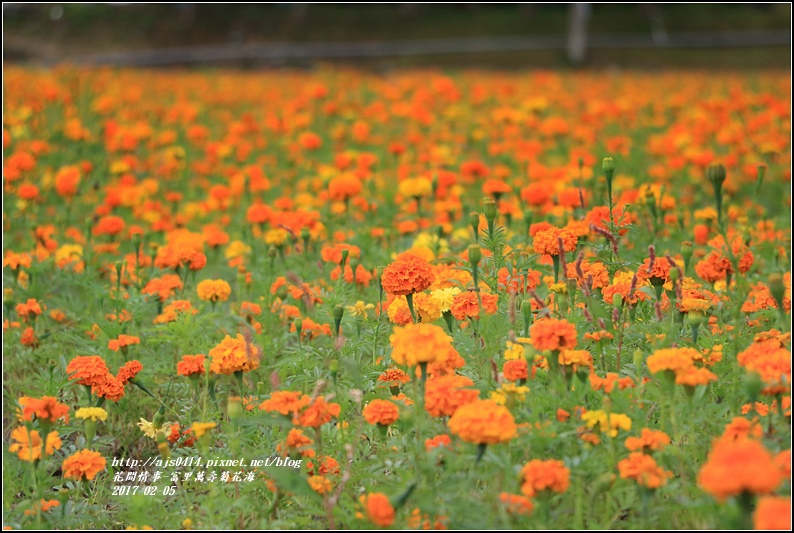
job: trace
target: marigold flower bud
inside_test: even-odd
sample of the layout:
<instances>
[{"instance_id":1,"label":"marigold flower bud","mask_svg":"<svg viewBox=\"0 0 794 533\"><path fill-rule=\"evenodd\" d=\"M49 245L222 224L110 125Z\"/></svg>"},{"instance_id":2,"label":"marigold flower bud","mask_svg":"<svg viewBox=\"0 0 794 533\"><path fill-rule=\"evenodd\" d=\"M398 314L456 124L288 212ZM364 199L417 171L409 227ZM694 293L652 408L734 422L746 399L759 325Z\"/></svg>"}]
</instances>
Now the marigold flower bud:
<instances>
[{"instance_id":1,"label":"marigold flower bud","mask_svg":"<svg viewBox=\"0 0 794 533\"><path fill-rule=\"evenodd\" d=\"M497 214L497 207L495 201L491 198L484 198L483 201L483 212L486 219L491 225L496 218Z\"/></svg>"},{"instance_id":2,"label":"marigold flower bud","mask_svg":"<svg viewBox=\"0 0 794 533\"><path fill-rule=\"evenodd\" d=\"M482 255L480 247L477 245L470 245L468 249L468 257L470 265L474 268L479 264Z\"/></svg>"},{"instance_id":3,"label":"marigold flower bud","mask_svg":"<svg viewBox=\"0 0 794 533\"><path fill-rule=\"evenodd\" d=\"M614 307L618 307L622 304L623 300L623 296L619 293L616 292L613 296L613 305Z\"/></svg>"},{"instance_id":4,"label":"marigold flower bud","mask_svg":"<svg viewBox=\"0 0 794 533\"><path fill-rule=\"evenodd\" d=\"M726 171L725 167L721 164L712 164L708 166L706 172L707 178L714 186L721 185L725 181L726 177Z\"/></svg>"},{"instance_id":5,"label":"marigold flower bud","mask_svg":"<svg viewBox=\"0 0 794 533\"><path fill-rule=\"evenodd\" d=\"M772 273L768 279L768 284L769 290L776 302L779 309L783 309L783 301L785 293L785 287L783 277L778 273Z\"/></svg>"},{"instance_id":6,"label":"marigold flower bud","mask_svg":"<svg viewBox=\"0 0 794 533\"><path fill-rule=\"evenodd\" d=\"M613 159L610 157L605 157L602 162L602 169L608 180L611 180L613 175L615 171L615 165Z\"/></svg>"},{"instance_id":7,"label":"marigold flower bud","mask_svg":"<svg viewBox=\"0 0 794 533\"><path fill-rule=\"evenodd\" d=\"M531 300L524 300L521 304L521 312L523 316L525 324L531 323L532 317L532 309Z\"/></svg>"},{"instance_id":8,"label":"marigold flower bud","mask_svg":"<svg viewBox=\"0 0 794 533\"><path fill-rule=\"evenodd\" d=\"M276 295L282 301L286 299L288 294L288 290L286 286L284 284L277 288Z\"/></svg>"},{"instance_id":9,"label":"marigold flower bud","mask_svg":"<svg viewBox=\"0 0 794 533\"><path fill-rule=\"evenodd\" d=\"M744 379L744 388L750 402L756 402L761 391L764 385L762 378L758 372L749 372Z\"/></svg>"},{"instance_id":10,"label":"marigold flower bud","mask_svg":"<svg viewBox=\"0 0 794 533\"><path fill-rule=\"evenodd\" d=\"M335 335L338 337L342 319L344 314L344 307L340 304L336 304L333 309L333 316L335 327Z\"/></svg>"},{"instance_id":11,"label":"marigold flower bud","mask_svg":"<svg viewBox=\"0 0 794 533\"><path fill-rule=\"evenodd\" d=\"M470 226L474 229L475 234L478 233L479 224L480 220L480 216L478 212L471 212L469 215L469 222Z\"/></svg>"},{"instance_id":12,"label":"marigold flower bud","mask_svg":"<svg viewBox=\"0 0 794 533\"><path fill-rule=\"evenodd\" d=\"M227 413L230 419L234 420L242 416L243 412L243 408L241 398L236 396L230 396L227 401Z\"/></svg>"}]
</instances>

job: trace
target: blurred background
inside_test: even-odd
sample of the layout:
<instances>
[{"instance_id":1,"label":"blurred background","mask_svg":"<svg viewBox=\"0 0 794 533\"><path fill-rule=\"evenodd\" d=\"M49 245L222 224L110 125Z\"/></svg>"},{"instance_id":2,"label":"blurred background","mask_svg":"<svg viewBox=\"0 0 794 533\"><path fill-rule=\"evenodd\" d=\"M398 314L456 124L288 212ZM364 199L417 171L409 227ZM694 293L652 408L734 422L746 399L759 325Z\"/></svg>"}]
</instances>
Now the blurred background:
<instances>
[{"instance_id":1,"label":"blurred background","mask_svg":"<svg viewBox=\"0 0 794 533\"><path fill-rule=\"evenodd\" d=\"M410 67L545 68L573 67L759 69L790 68L791 4L370 4L124 4L39 4L3 3L4 61L49 65L64 63L150 67L218 65L243 68L310 67L319 63L342 63L368 68Z\"/></svg>"}]
</instances>

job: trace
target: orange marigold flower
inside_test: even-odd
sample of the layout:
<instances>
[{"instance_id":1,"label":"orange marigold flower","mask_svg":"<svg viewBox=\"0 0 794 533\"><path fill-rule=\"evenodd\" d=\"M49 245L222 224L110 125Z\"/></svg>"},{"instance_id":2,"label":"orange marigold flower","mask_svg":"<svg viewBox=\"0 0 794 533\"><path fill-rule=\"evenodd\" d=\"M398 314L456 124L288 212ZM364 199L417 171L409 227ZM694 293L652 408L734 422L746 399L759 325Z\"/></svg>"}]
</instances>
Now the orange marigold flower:
<instances>
[{"instance_id":1,"label":"orange marigold flower","mask_svg":"<svg viewBox=\"0 0 794 533\"><path fill-rule=\"evenodd\" d=\"M782 451L775 456L775 462L785 479L791 477L791 449Z\"/></svg>"},{"instance_id":2,"label":"orange marigold flower","mask_svg":"<svg viewBox=\"0 0 794 533\"><path fill-rule=\"evenodd\" d=\"M283 455L287 455L292 451L299 453L305 457L314 457L314 451L309 448L314 442L314 441L303 433L303 430L294 428L289 431L286 441L284 443L277 446L277 451Z\"/></svg>"},{"instance_id":3,"label":"orange marigold flower","mask_svg":"<svg viewBox=\"0 0 794 533\"><path fill-rule=\"evenodd\" d=\"M662 450L671 443L670 437L662 431L643 428L640 437L628 437L625 442L626 448L630 451L639 451L645 453L649 453Z\"/></svg>"},{"instance_id":4,"label":"orange marigold flower","mask_svg":"<svg viewBox=\"0 0 794 533\"><path fill-rule=\"evenodd\" d=\"M425 448L427 452L436 448L449 447L451 444L451 439L447 434L442 434L425 440Z\"/></svg>"},{"instance_id":5,"label":"orange marigold flower","mask_svg":"<svg viewBox=\"0 0 794 533\"><path fill-rule=\"evenodd\" d=\"M277 391L272 393L269 399L260 404L259 409L268 412L277 412L283 415L292 415L309 405L311 399L308 395L295 391Z\"/></svg>"},{"instance_id":6,"label":"orange marigold flower","mask_svg":"<svg viewBox=\"0 0 794 533\"><path fill-rule=\"evenodd\" d=\"M458 408L447 423L451 432L468 442L478 444L496 444L509 441L517 436L517 428L513 416L506 407L502 406L491 400L477 400Z\"/></svg>"},{"instance_id":7,"label":"orange marigold flower","mask_svg":"<svg viewBox=\"0 0 794 533\"><path fill-rule=\"evenodd\" d=\"M116 379L120 381L124 386L131 381L136 377L139 372L143 370L143 364L136 360L132 360L125 363L119 370L117 374Z\"/></svg>"},{"instance_id":8,"label":"orange marigold flower","mask_svg":"<svg viewBox=\"0 0 794 533\"><path fill-rule=\"evenodd\" d=\"M321 257L324 262L332 263L337 265L341 263L343 251L347 251L350 258L361 258L361 249L357 246L351 245L344 243L340 243L332 246L326 246L321 249Z\"/></svg>"},{"instance_id":9,"label":"orange marigold flower","mask_svg":"<svg viewBox=\"0 0 794 533\"><path fill-rule=\"evenodd\" d=\"M516 359L505 362L503 369L503 375L506 380L511 382L528 379L528 362L522 358L520 359Z\"/></svg>"},{"instance_id":10,"label":"orange marigold flower","mask_svg":"<svg viewBox=\"0 0 794 533\"><path fill-rule=\"evenodd\" d=\"M171 297L175 294L175 289L181 289L183 285L181 278L176 274L166 274L158 278L153 278L145 285L141 292L144 294L156 294L162 302Z\"/></svg>"},{"instance_id":11,"label":"orange marigold flower","mask_svg":"<svg viewBox=\"0 0 794 533\"><path fill-rule=\"evenodd\" d=\"M113 351L118 351L121 349L134 344L140 344L140 338L136 336L132 336L120 334L117 339L113 339L108 342L108 348Z\"/></svg>"},{"instance_id":12,"label":"orange marigold flower","mask_svg":"<svg viewBox=\"0 0 794 533\"><path fill-rule=\"evenodd\" d=\"M370 493L372 494L362 495L359 500L365 511L368 520L374 524L381 527L388 527L393 523L395 516L395 511L388 497L382 493Z\"/></svg>"},{"instance_id":13,"label":"orange marigold flower","mask_svg":"<svg viewBox=\"0 0 794 533\"><path fill-rule=\"evenodd\" d=\"M652 284L661 285L670 281L670 276L671 264L664 258L656 257L653 263L653 268L649 270L649 266L651 266L651 262L650 258L646 258L638 269L637 274L639 280L650 280Z\"/></svg>"},{"instance_id":14,"label":"orange marigold flower","mask_svg":"<svg viewBox=\"0 0 794 533\"><path fill-rule=\"evenodd\" d=\"M738 354L737 362L748 371L757 373L764 383L763 394L786 394L790 392L791 374L791 353L789 349L782 347L780 341L775 339L771 339L753 343L745 350Z\"/></svg>"},{"instance_id":15,"label":"orange marigold flower","mask_svg":"<svg viewBox=\"0 0 794 533\"><path fill-rule=\"evenodd\" d=\"M476 401L479 396L479 390L473 388L475 383L465 376L455 375L448 375L431 378L426 382L425 399L425 407L429 414L435 417L452 416L460 406Z\"/></svg>"},{"instance_id":16,"label":"orange marigold flower","mask_svg":"<svg viewBox=\"0 0 794 533\"><path fill-rule=\"evenodd\" d=\"M20 426L13 430L11 434L11 440L14 441L9 448L10 453L16 453L21 460L29 462L33 462L42 458L42 446L43 442L39 432L35 430L30 431L24 426ZM46 438L45 452L48 456L53 454L55 449L60 449L62 444L57 431L51 431Z\"/></svg>"},{"instance_id":17,"label":"orange marigold flower","mask_svg":"<svg viewBox=\"0 0 794 533\"><path fill-rule=\"evenodd\" d=\"M116 402L124 396L124 384L118 379L110 373L108 372L103 378L92 386L92 394L111 401Z\"/></svg>"},{"instance_id":18,"label":"orange marigold flower","mask_svg":"<svg viewBox=\"0 0 794 533\"><path fill-rule=\"evenodd\" d=\"M75 166L64 166L58 170L55 176L55 187L57 192L60 196L69 197L74 196L77 192L81 175L79 167Z\"/></svg>"},{"instance_id":19,"label":"orange marigold flower","mask_svg":"<svg viewBox=\"0 0 794 533\"><path fill-rule=\"evenodd\" d=\"M538 231L533 238L533 246L535 253L546 255L557 256L560 252L560 248L558 239L562 239L564 252L568 253L575 250L578 240L576 236L567 229L563 229L552 227L546 230Z\"/></svg>"},{"instance_id":20,"label":"orange marigold flower","mask_svg":"<svg viewBox=\"0 0 794 533\"><path fill-rule=\"evenodd\" d=\"M641 486L651 489L655 489L665 485L668 479L674 475L670 472L665 470L658 465L653 457L639 452L633 452L627 459L621 460L618 464L621 479L633 479Z\"/></svg>"},{"instance_id":21,"label":"orange marigold flower","mask_svg":"<svg viewBox=\"0 0 794 533\"><path fill-rule=\"evenodd\" d=\"M35 299L30 298L24 303L17 304L15 308L17 313L23 321L34 320L38 316L42 314L43 310L41 304ZM46 309L45 305L43 309Z\"/></svg>"},{"instance_id":22,"label":"orange marigold flower","mask_svg":"<svg viewBox=\"0 0 794 533\"><path fill-rule=\"evenodd\" d=\"M212 359L210 370L217 374L231 374L235 372L247 372L258 368L261 355L260 349L245 339L242 334L238 334L235 338L231 338L228 334L217 346L210 350L209 355Z\"/></svg>"},{"instance_id":23,"label":"orange marigold flower","mask_svg":"<svg viewBox=\"0 0 794 533\"><path fill-rule=\"evenodd\" d=\"M753 516L754 530L792 530L791 507L791 498L783 496L763 496L758 501Z\"/></svg>"},{"instance_id":24,"label":"orange marigold flower","mask_svg":"<svg viewBox=\"0 0 794 533\"><path fill-rule=\"evenodd\" d=\"M387 426L397 421L399 417L399 411L397 406L393 403L387 400L375 399L368 403L363 409L362 414L368 424L377 424L383 426Z\"/></svg>"},{"instance_id":25,"label":"orange marigold flower","mask_svg":"<svg viewBox=\"0 0 794 533\"><path fill-rule=\"evenodd\" d=\"M608 373L603 379L594 372L589 375L589 381L593 390L602 390L608 394L612 393L616 385L620 391L629 388L633 388L637 385L632 378L627 376L622 378L621 379L617 373Z\"/></svg>"},{"instance_id":26,"label":"orange marigold flower","mask_svg":"<svg viewBox=\"0 0 794 533\"><path fill-rule=\"evenodd\" d=\"M584 366L593 369L593 361L592 356L587 350L566 350L568 349L560 351L558 355L558 364L565 366L572 366L575 373L579 366Z\"/></svg>"},{"instance_id":27,"label":"orange marigold flower","mask_svg":"<svg viewBox=\"0 0 794 533\"><path fill-rule=\"evenodd\" d=\"M39 511L46 512L52 508L60 506L60 502L57 500L47 500L41 499L40 502L33 504L32 508L25 510L24 514L28 516L36 515Z\"/></svg>"},{"instance_id":28,"label":"orange marigold flower","mask_svg":"<svg viewBox=\"0 0 794 533\"><path fill-rule=\"evenodd\" d=\"M335 459L329 456L325 456L321 458L319 466L316 473L315 472L314 464L310 460L307 464L307 468L310 475L321 475L340 474L340 465Z\"/></svg>"},{"instance_id":29,"label":"orange marigold flower","mask_svg":"<svg viewBox=\"0 0 794 533\"><path fill-rule=\"evenodd\" d=\"M759 494L767 494L773 492L780 484L783 478L779 469L775 466L773 457L759 441L752 439L740 439L736 440L718 439L714 445L698 475L698 483L700 487L721 502L731 496L736 496L744 492Z\"/></svg>"},{"instance_id":30,"label":"orange marigold flower","mask_svg":"<svg viewBox=\"0 0 794 533\"><path fill-rule=\"evenodd\" d=\"M550 319L543 319L535 322L530 329L530 336L531 342L534 348L539 351L548 350L566 350L573 349L577 343L577 338L576 327L566 320Z\"/></svg>"},{"instance_id":31,"label":"orange marigold flower","mask_svg":"<svg viewBox=\"0 0 794 533\"><path fill-rule=\"evenodd\" d=\"M378 378L378 382L384 382L388 387L398 386L410 382L410 377L405 372L398 368L390 368L380 374Z\"/></svg>"},{"instance_id":32,"label":"orange marigold flower","mask_svg":"<svg viewBox=\"0 0 794 533\"><path fill-rule=\"evenodd\" d=\"M502 492L499 496L500 502L505 506L508 513L519 515L530 515L534 508L531 500L527 496L518 495Z\"/></svg>"},{"instance_id":33,"label":"orange marigold flower","mask_svg":"<svg viewBox=\"0 0 794 533\"><path fill-rule=\"evenodd\" d=\"M428 363L427 370L428 377L433 377L454 374L456 370L465 366L465 361L456 349L450 345L442 361L438 362L439 361ZM416 373L416 377L421 379L421 369L417 366Z\"/></svg>"},{"instance_id":34,"label":"orange marigold flower","mask_svg":"<svg viewBox=\"0 0 794 533\"><path fill-rule=\"evenodd\" d=\"M216 302L221 301L227 301L231 293L231 286L224 280L217 279L219 280L205 280L199 283L197 287L197 293L200 299L204 301Z\"/></svg>"},{"instance_id":35,"label":"orange marigold flower","mask_svg":"<svg viewBox=\"0 0 794 533\"><path fill-rule=\"evenodd\" d=\"M59 419L64 419L64 423L68 424L69 420L69 414L68 416L69 406L59 403L55 397L45 396L39 399L33 398L24 398L24 405L20 402L23 408L22 413L22 419L26 421L32 421L34 417L41 421L45 420L53 424Z\"/></svg>"},{"instance_id":36,"label":"orange marigold flower","mask_svg":"<svg viewBox=\"0 0 794 533\"><path fill-rule=\"evenodd\" d=\"M340 405L336 403L328 403L323 396L319 396L296 417L293 420L293 424L299 425L305 427L318 427L330 421L333 417L338 417L341 411Z\"/></svg>"},{"instance_id":37,"label":"orange marigold flower","mask_svg":"<svg viewBox=\"0 0 794 533\"><path fill-rule=\"evenodd\" d=\"M671 349L663 349L654 351L652 355L647 358L646 363L650 372L653 374L669 370L676 373L689 371L694 365L694 358L701 358L701 354L696 350L692 348L673 348Z\"/></svg>"},{"instance_id":38,"label":"orange marigold flower","mask_svg":"<svg viewBox=\"0 0 794 533\"><path fill-rule=\"evenodd\" d=\"M330 493L333 487L330 481L326 477L318 475L313 475L308 478L308 483L312 489L319 494L325 494Z\"/></svg>"},{"instance_id":39,"label":"orange marigold flower","mask_svg":"<svg viewBox=\"0 0 794 533\"><path fill-rule=\"evenodd\" d=\"M162 314L161 314L152 321L156 324L172 322L178 319L181 314L190 314L194 315L198 313L198 310L194 308L189 300L174 300L164 307Z\"/></svg>"},{"instance_id":40,"label":"orange marigold flower","mask_svg":"<svg viewBox=\"0 0 794 533\"><path fill-rule=\"evenodd\" d=\"M700 278L709 283L715 283L716 281L725 280L728 275L733 273L733 267L729 259L725 257L718 251L712 251L702 260L695 265L695 271Z\"/></svg>"},{"instance_id":41,"label":"orange marigold flower","mask_svg":"<svg viewBox=\"0 0 794 533\"><path fill-rule=\"evenodd\" d=\"M78 385L92 386L104 380L109 371L105 362L100 356L77 356L67 365L66 370L70 380L79 380Z\"/></svg>"},{"instance_id":42,"label":"orange marigold flower","mask_svg":"<svg viewBox=\"0 0 794 533\"><path fill-rule=\"evenodd\" d=\"M269 206L262 204L255 204L247 209L246 219L249 223L256 224L263 224L267 222L271 219L273 212Z\"/></svg>"},{"instance_id":43,"label":"orange marigold flower","mask_svg":"<svg viewBox=\"0 0 794 533\"><path fill-rule=\"evenodd\" d=\"M563 493L568 489L570 480L570 471L561 460L531 460L521 469L521 477L522 481L521 492L528 497L532 497L541 491L548 490L559 493Z\"/></svg>"},{"instance_id":44,"label":"orange marigold flower","mask_svg":"<svg viewBox=\"0 0 794 533\"><path fill-rule=\"evenodd\" d=\"M27 327L23 332L20 338L20 343L24 346L28 346L32 348L38 347L38 339L35 334L33 327Z\"/></svg>"},{"instance_id":45,"label":"orange marigold flower","mask_svg":"<svg viewBox=\"0 0 794 533\"><path fill-rule=\"evenodd\" d=\"M675 382L678 385L683 385L686 387L695 387L701 385L706 385L718 379L716 375L706 368L701 368L689 367L691 368L677 372Z\"/></svg>"},{"instance_id":46,"label":"orange marigold flower","mask_svg":"<svg viewBox=\"0 0 794 533\"><path fill-rule=\"evenodd\" d=\"M720 438L727 440L735 440L747 438L753 438L760 439L763 435L763 430L757 419L749 420L743 417L734 417L732 421L726 425L724 432Z\"/></svg>"},{"instance_id":47,"label":"orange marigold flower","mask_svg":"<svg viewBox=\"0 0 794 533\"><path fill-rule=\"evenodd\" d=\"M177 375L188 377L202 375L205 373L205 354L198 354L196 355L183 355L180 362L177 363Z\"/></svg>"},{"instance_id":48,"label":"orange marigold flower","mask_svg":"<svg viewBox=\"0 0 794 533\"><path fill-rule=\"evenodd\" d=\"M402 328L396 328L390 338L392 349L391 358L398 364L412 367L422 363L443 363L447 358L449 352L452 348L451 339L441 327L431 324L418 323L420 324L409 324Z\"/></svg>"},{"instance_id":49,"label":"orange marigold flower","mask_svg":"<svg viewBox=\"0 0 794 533\"><path fill-rule=\"evenodd\" d=\"M104 235L115 236L122 232L125 227L124 219L118 216L112 215L101 217L92 230L93 235Z\"/></svg>"},{"instance_id":50,"label":"orange marigold flower","mask_svg":"<svg viewBox=\"0 0 794 533\"><path fill-rule=\"evenodd\" d=\"M420 292L428 288L433 282L435 278L432 267L425 261L415 256L409 256L403 259L395 261L386 267L383 271L381 278L381 284L385 292L396 295L406 295Z\"/></svg>"},{"instance_id":51,"label":"orange marigold flower","mask_svg":"<svg viewBox=\"0 0 794 533\"><path fill-rule=\"evenodd\" d=\"M91 480L106 467L106 459L98 452L87 450L81 450L63 460L62 469L64 478L68 479L83 480L81 479Z\"/></svg>"},{"instance_id":52,"label":"orange marigold flower","mask_svg":"<svg viewBox=\"0 0 794 533\"><path fill-rule=\"evenodd\" d=\"M604 330L596 332L589 332L584 335L585 339L593 340L597 342L606 339L613 339L614 337L612 334Z\"/></svg>"},{"instance_id":53,"label":"orange marigold flower","mask_svg":"<svg viewBox=\"0 0 794 533\"><path fill-rule=\"evenodd\" d=\"M244 316L250 317L262 314L261 306L251 302L245 301L241 303L240 310L240 314Z\"/></svg>"},{"instance_id":54,"label":"orange marigold flower","mask_svg":"<svg viewBox=\"0 0 794 533\"><path fill-rule=\"evenodd\" d=\"M331 179L329 183L329 194L332 201L345 201L361 193L363 187L360 179L353 174L349 173L345 173Z\"/></svg>"}]
</instances>

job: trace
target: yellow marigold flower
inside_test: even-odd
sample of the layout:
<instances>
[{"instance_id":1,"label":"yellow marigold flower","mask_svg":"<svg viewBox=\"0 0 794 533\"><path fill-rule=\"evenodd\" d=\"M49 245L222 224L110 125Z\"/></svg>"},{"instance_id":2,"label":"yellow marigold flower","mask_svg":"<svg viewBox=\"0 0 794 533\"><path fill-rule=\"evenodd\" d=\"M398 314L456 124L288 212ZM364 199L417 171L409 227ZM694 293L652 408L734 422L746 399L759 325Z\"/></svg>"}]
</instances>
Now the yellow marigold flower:
<instances>
[{"instance_id":1,"label":"yellow marigold flower","mask_svg":"<svg viewBox=\"0 0 794 533\"><path fill-rule=\"evenodd\" d=\"M628 432L631 428L632 422L630 418L625 414L611 413L608 414L602 410L588 411L582 415L582 419L586 424L588 428L595 429L597 427L600 432L606 433L611 437L616 437L620 428Z\"/></svg>"},{"instance_id":2,"label":"yellow marigold flower","mask_svg":"<svg viewBox=\"0 0 794 533\"><path fill-rule=\"evenodd\" d=\"M215 302L228 300L231 293L231 286L224 280L204 280L197 285L197 294L201 300Z\"/></svg>"},{"instance_id":3,"label":"yellow marigold flower","mask_svg":"<svg viewBox=\"0 0 794 533\"><path fill-rule=\"evenodd\" d=\"M432 192L432 183L428 179L419 177L421 178L411 178L403 180L399 184L399 191L402 196L409 197L420 197L429 196Z\"/></svg>"},{"instance_id":4,"label":"yellow marigold flower","mask_svg":"<svg viewBox=\"0 0 794 533\"><path fill-rule=\"evenodd\" d=\"M429 323L434 321L441 317L442 312L435 299L429 295L424 293L419 293L415 295L414 301L415 309L421 318L422 322Z\"/></svg>"},{"instance_id":5,"label":"yellow marigold flower","mask_svg":"<svg viewBox=\"0 0 794 533\"><path fill-rule=\"evenodd\" d=\"M390 340L392 351L391 357L398 364L412 367L422 363L443 363L452 347L451 339L441 327L430 324L419 323L421 324L409 324L403 328L395 328L395 332L391 335Z\"/></svg>"},{"instance_id":6,"label":"yellow marigold flower","mask_svg":"<svg viewBox=\"0 0 794 533\"><path fill-rule=\"evenodd\" d=\"M83 250L82 246L75 244L64 244L57 249L55 253L55 262L59 268L63 268L70 264L74 264L76 265L82 260Z\"/></svg>"},{"instance_id":7,"label":"yellow marigold flower","mask_svg":"<svg viewBox=\"0 0 794 533\"><path fill-rule=\"evenodd\" d=\"M439 255L442 255L449 252L449 246L447 240L441 238L435 233L422 232L416 237L413 244L413 248L417 248L421 247L426 248L432 251L436 250Z\"/></svg>"},{"instance_id":8,"label":"yellow marigold flower","mask_svg":"<svg viewBox=\"0 0 794 533\"><path fill-rule=\"evenodd\" d=\"M155 428L153 423L141 418L139 423L137 424L146 437L153 439L155 439L158 432L166 433L163 427L159 429Z\"/></svg>"},{"instance_id":9,"label":"yellow marigold flower","mask_svg":"<svg viewBox=\"0 0 794 533\"><path fill-rule=\"evenodd\" d=\"M498 389L491 392L490 399L501 405L510 405L516 401L523 402L527 395L530 391L529 387L523 386L518 386L514 383L505 383Z\"/></svg>"},{"instance_id":10,"label":"yellow marigold flower","mask_svg":"<svg viewBox=\"0 0 794 533\"><path fill-rule=\"evenodd\" d=\"M387 315L392 323L399 325L406 325L413 320L411 316L407 301L404 296L398 296L390 303L387 311Z\"/></svg>"},{"instance_id":11,"label":"yellow marigold flower","mask_svg":"<svg viewBox=\"0 0 794 533\"><path fill-rule=\"evenodd\" d=\"M264 239L267 244L273 246L279 247L284 246L288 238L289 234L285 229L281 228L276 228L268 231L265 235Z\"/></svg>"},{"instance_id":12,"label":"yellow marigold flower","mask_svg":"<svg viewBox=\"0 0 794 533\"><path fill-rule=\"evenodd\" d=\"M585 350L562 350L558 356L558 361L560 365L568 366L572 365L575 369L579 366L584 366L593 369L593 360L591 354Z\"/></svg>"},{"instance_id":13,"label":"yellow marigold flower","mask_svg":"<svg viewBox=\"0 0 794 533\"><path fill-rule=\"evenodd\" d=\"M99 407L85 407L78 409L75 413L75 417L82 420L102 421L106 421L108 414L105 410Z\"/></svg>"},{"instance_id":14,"label":"yellow marigold flower","mask_svg":"<svg viewBox=\"0 0 794 533\"><path fill-rule=\"evenodd\" d=\"M194 422L191 427L192 431L196 438L200 438L206 433L217 426L217 423L213 422Z\"/></svg>"},{"instance_id":15,"label":"yellow marigold flower","mask_svg":"<svg viewBox=\"0 0 794 533\"><path fill-rule=\"evenodd\" d=\"M508 361L513 360L525 359L525 352L524 347L520 344L507 341L506 344L507 347L504 354L504 358Z\"/></svg>"},{"instance_id":16,"label":"yellow marigold flower","mask_svg":"<svg viewBox=\"0 0 794 533\"><path fill-rule=\"evenodd\" d=\"M251 253L251 247L239 240L235 240L230 243L224 252L225 259L234 259L241 256L247 255Z\"/></svg>"},{"instance_id":17,"label":"yellow marigold flower","mask_svg":"<svg viewBox=\"0 0 794 533\"><path fill-rule=\"evenodd\" d=\"M362 301L358 300L355 305L346 307L347 311L353 316L366 317L368 309L374 309L374 305L370 303L366 304Z\"/></svg>"},{"instance_id":18,"label":"yellow marigold flower","mask_svg":"<svg viewBox=\"0 0 794 533\"><path fill-rule=\"evenodd\" d=\"M437 306L441 313L450 311L451 306L453 302L454 297L461 292L459 288L455 287L447 287L449 288L436 289L430 293L430 297L435 301Z\"/></svg>"}]
</instances>

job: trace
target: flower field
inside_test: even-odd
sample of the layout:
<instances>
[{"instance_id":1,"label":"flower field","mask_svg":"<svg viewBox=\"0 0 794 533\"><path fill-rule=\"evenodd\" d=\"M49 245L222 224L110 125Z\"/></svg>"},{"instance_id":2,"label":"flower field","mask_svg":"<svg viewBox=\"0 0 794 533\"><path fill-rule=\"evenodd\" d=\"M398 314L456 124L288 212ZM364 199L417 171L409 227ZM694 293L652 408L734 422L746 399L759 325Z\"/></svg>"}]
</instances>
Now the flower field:
<instances>
[{"instance_id":1,"label":"flower field","mask_svg":"<svg viewBox=\"0 0 794 533\"><path fill-rule=\"evenodd\" d=\"M3 526L15 529L249 529L789 529L791 508L791 118L789 73L625 72L604 73L399 71L382 75L328 67L309 72L157 71L4 68L3 387Z\"/></svg>"}]
</instances>

